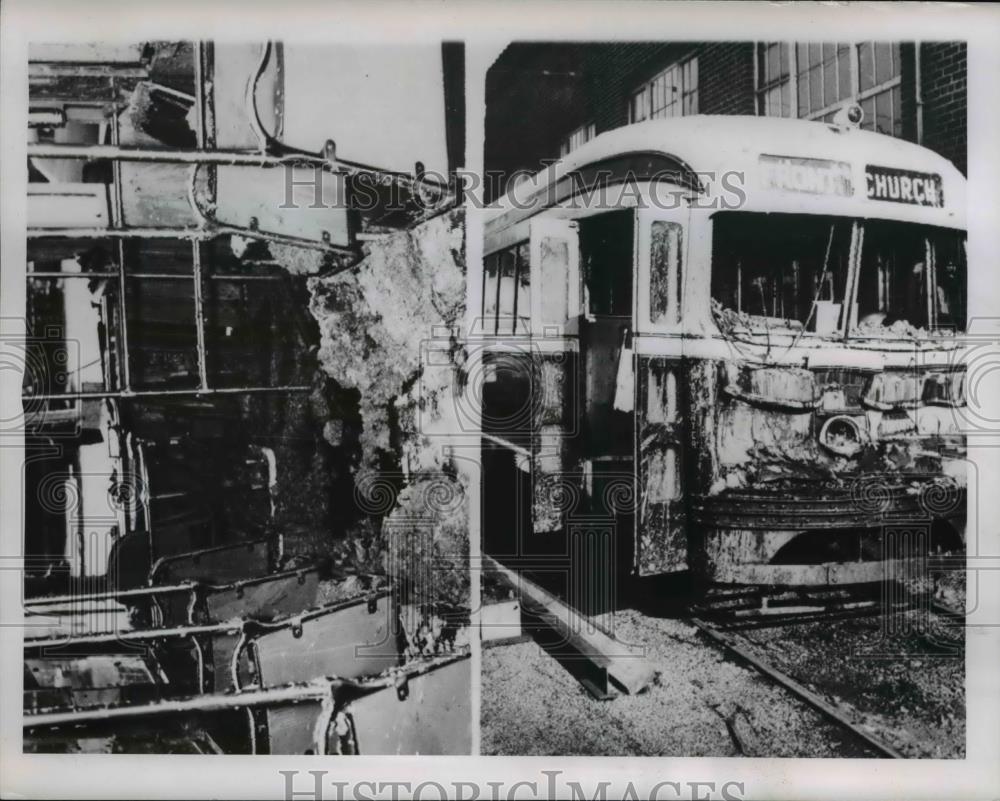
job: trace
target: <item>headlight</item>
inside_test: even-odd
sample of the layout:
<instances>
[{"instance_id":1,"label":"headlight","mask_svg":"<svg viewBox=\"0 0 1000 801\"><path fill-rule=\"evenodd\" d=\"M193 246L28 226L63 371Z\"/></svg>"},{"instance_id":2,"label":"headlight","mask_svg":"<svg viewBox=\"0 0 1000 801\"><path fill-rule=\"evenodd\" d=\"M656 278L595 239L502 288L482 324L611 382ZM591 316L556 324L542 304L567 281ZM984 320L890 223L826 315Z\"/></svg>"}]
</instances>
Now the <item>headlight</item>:
<instances>
[{"instance_id":1,"label":"headlight","mask_svg":"<svg viewBox=\"0 0 1000 801\"><path fill-rule=\"evenodd\" d=\"M850 457L859 452L867 438L861 426L855 418L844 415L836 415L826 420L818 435L819 443L832 452L841 455Z\"/></svg>"}]
</instances>

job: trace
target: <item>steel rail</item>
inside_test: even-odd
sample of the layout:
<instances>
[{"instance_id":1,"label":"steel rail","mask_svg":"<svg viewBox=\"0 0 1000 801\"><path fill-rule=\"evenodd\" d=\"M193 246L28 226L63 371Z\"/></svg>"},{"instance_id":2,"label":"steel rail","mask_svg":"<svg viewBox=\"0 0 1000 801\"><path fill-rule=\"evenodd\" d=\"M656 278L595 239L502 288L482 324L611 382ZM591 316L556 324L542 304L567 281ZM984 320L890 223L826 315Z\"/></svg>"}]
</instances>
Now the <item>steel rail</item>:
<instances>
[{"instance_id":1,"label":"steel rail","mask_svg":"<svg viewBox=\"0 0 1000 801\"><path fill-rule=\"evenodd\" d=\"M723 633L696 617L690 617L686 619L708 638L739 658L841 727L846 729L883 757L902 760L905 756L894 748L862 730L841 712L791 677L764 661L758 658Z\"/></svg>"}]
</instances>

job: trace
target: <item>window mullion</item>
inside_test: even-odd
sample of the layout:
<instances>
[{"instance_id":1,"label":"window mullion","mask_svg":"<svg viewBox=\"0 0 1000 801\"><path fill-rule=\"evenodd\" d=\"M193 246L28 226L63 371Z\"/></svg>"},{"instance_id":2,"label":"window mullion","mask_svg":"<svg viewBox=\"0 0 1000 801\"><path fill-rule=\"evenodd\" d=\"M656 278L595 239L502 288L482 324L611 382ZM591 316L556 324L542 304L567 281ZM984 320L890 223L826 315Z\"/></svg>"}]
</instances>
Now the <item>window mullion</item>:
<instances>
[{"instance_id":1,"label":"window mullion","mask_svg":"<svg viewBox=\"0 0 1000 801\"><path fill-rule=\"evenodd\" d=\"M794 42L788 42L787 45L789 49L789 70L791 118L796 119L799 117L798 99L798 82L799 78L798 69L798 65L797 48Z\"/></svg>"}]
</instances>

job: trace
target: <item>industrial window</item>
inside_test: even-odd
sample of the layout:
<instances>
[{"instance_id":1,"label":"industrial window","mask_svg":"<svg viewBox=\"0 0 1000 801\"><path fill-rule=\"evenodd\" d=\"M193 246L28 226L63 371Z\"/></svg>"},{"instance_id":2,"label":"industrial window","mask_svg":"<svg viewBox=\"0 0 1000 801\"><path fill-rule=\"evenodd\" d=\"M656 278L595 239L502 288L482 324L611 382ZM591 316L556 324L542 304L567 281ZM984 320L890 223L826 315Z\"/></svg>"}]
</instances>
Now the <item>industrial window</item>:
<instances>
[{"instance_id":1,"label":"industrial window","mask_svg":"<svg viewBox=\"0 0 1000 801\"><path fill-rule=\"evenodd\" d=\"M787 117L791 115L790 46L786 42L762 44L759 60L759 91L762 113L767 116Z\"/></svg>"},{"instance_id":2,"label":"industrial window","mask_svg":"<svg viewBox=\"0 0 1000 801\"><path fill-rule=\"evenodd\" d=\"M697 58L691 58L684 61L676 63L656 75L633 92L630 105L630 122L634 123L649 119L654 119L698 114L698 65Z\"/></svg>"},{"instance_id":3,"label":"industrial window","mask_svg":"<svg viewBox=\"0 0 1000 801\"><path fill-rule=\"evenodd\" d=\"M530 271L528 243L524 242L488 255L485 260L483 290L483 333L498 335L527 332L530 315Z\"/></svg>"},{"instance_id":4,"label":"industrial window","mask_svg":"<svg viewBox=\"0 0 1000 801\"><path fill-rule=\"evenodd\" d=\"M564 139L560 145L560 157L564 157L577 148L594 138L596 134L596 128L595 124L591 122L583 125L573 131Z\"/></svg>"},{"instance_id":5,"label":"industrial window","mask_svg":"<svg viewBox=\"0 0 1000 801\"><path fill-rule=\"evenodd\" d=\"M887 42L837 43L805 43L769 42L758 44L757 52L758 113L767 116L792 117L830 121L838 109L848 102L858 103L865 112L862 128L896 136L902 136L900 44Z\"/></svg>"}]
</instances>

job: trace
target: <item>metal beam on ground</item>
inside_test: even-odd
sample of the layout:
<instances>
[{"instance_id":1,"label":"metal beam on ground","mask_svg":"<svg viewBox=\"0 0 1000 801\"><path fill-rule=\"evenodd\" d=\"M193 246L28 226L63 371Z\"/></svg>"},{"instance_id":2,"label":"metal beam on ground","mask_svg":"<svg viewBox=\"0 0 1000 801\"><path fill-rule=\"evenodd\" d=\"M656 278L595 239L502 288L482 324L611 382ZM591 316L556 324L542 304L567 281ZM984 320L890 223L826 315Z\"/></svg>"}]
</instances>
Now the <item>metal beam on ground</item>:
<instances>
[{"instance_id":1,"label":"metal beam on ground","mask_svg":"<svg viewBox=\"0 0 1000 801\"><path fill-rule=\"evenodd\" d=\"M490 556L482 555L484 570L495 574L518 590L523 610L536 618L558 635L562 641L624 691L630 694L639 693L653 681L656 671L644 656L600 629L593 620L574 609L536 583L501 564Z\"/></svg>"}]
</instances>

